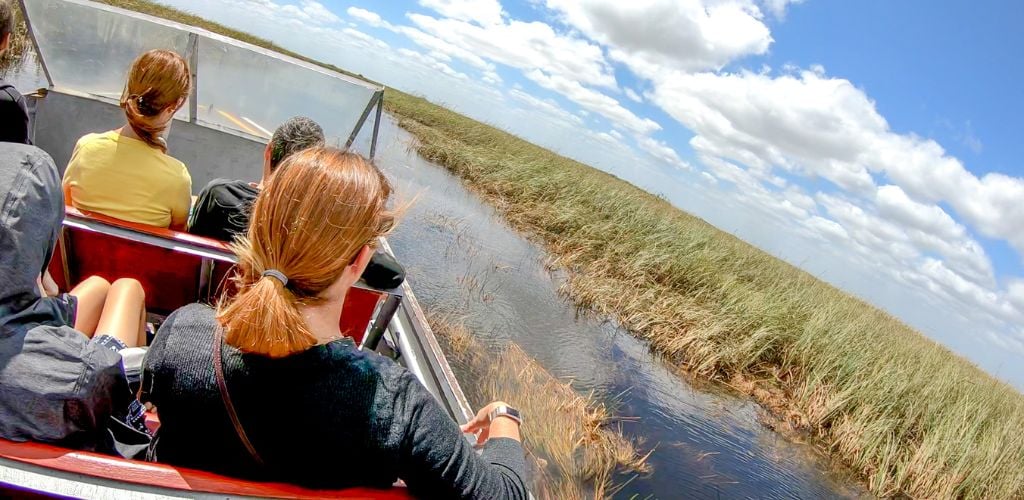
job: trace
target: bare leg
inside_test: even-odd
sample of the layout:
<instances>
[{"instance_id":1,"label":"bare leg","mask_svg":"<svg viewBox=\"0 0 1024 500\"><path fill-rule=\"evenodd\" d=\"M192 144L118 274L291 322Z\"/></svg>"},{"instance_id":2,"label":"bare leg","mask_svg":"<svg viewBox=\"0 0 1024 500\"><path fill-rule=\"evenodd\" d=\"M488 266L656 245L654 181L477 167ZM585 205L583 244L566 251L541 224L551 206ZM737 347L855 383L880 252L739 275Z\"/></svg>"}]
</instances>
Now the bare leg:
<instances>
[{"instance_id":1,"label":"bare leg","mask_svg":"<svg viewBox=\"0 0 1024 500\"><path fill-rule=\"evenodd\" d=\"M74 287L69 293L77 298L77 307L74 328L91 338L94 334L98 325L111 284L103 278L98 276L91 276Z\"/></svg>"},{"instance_id":2,"label":"bare leg","mask_svg":"<svg viewBox=\"0 0 1024 500\"><path fill-rule=\"evenodd\" d=\"M139 345L140 331L144 331L145 305L145 293L140 283L133 279L122 278L115 281L111 286L106 298L96 332L102 334L110 335L120 340L128 347L135 347Z\"/></svg>"},{"instance_id":3,"label":"bare leg","mask_svg":"<svg viewBox=\"0 0 1024 500\"><path fill-rule=\"evenodd\" d=\"M147 344L146 316L145 306L143 300L143 305L140 312L140 318L138 334L138 341L136 346L146 346Z\"/></svg>"}]
</instances>

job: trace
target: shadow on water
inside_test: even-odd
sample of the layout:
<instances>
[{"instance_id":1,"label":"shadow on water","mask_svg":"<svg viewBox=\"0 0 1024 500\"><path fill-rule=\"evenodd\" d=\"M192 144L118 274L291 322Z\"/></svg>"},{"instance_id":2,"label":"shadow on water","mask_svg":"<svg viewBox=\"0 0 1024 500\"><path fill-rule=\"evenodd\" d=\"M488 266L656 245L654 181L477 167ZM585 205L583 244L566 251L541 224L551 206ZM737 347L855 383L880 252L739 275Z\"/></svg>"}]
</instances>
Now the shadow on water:
<instances>
[{"instance_id":1,"label":"shadow on water","mask_svg":"<svg viewBox=\"0 0 1024 500\"><path fill-rule=\"evenodd\" d=\"M495 346L514 341L556 377L571 380L578 391L590 391L615 406L617 416L638 418L623 425L624 433L654 450L649 459L655 473L633 479L616 495L622 498L823 498L868 496L859 484L832 471L828 461L812 447L790 442L759 423L759 407L745 399L711 388L698 390L648 350L646 345L610 322L580 312L557 292L564 276L546 266L545 251L508 227L490 206L486 205L447 171L418 157L411 147L413 138L388 119L381 126L381 144L376 163L393 179L400 199L417 199L389 240L400 261L408 268L411 283L425 308L465 312L465 324L483 343Z\"/></svg>"}]
</instances>

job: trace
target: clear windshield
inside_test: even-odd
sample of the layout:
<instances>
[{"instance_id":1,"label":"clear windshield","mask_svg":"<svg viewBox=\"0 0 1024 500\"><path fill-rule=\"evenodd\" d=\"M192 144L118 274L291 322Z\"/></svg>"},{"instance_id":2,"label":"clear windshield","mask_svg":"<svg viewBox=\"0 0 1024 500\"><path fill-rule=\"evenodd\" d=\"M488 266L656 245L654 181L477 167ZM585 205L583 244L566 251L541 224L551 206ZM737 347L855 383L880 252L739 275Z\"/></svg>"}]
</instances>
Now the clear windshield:
<instances>
[{"instance_id":1,"label":"clear windshield","mask_svg":"<svg viewBox=\"0 0 1024 500\"><path fill-rule=\"evenodd\" d=\"M136 13L77 0L31 0L23 2L42 60L55 88L89 94L112 101L119 100L131 62L141 53L154 48L174 49L195 64L196 117L190 115L191 106L187 104L177 113L176 118L224 128L267 139L273 129L292 116L307 116L319 122L332 140L343 143L353 131L379 86L327 70L202 30Z\"/></svg>"},{"instance_id":2,"label":"clear windshield","mask_svg":"<svg viewBox=\"0 0 1024 500\"><path fill-rule=\"evenodd\" d=\"M130 18L91 6L57 0L32 0L25 3L32 30L39 47L40 57L46 66L54 85L60 88L91 94L108 99L118 100L123 90L128 69L139 54L155 48L166 48L185 55L189 37L189 33L152 22ZM189 107L185 105L176 117L187 120Z\"/></svg>"},{"instance_id":3,"label":"clear windshield","mask_svg":"<svg viewBox=\"0 0 1024 500\"><path fill-rule=\"evenodd\" d=\"M241 129L253 135L269 137L270 132L279 124L293 116L300 115L306 116L321 124L328 136L346 140L375 92L372 88L349 84L328 73L290 63L277 57L209 38L202 38L199 43L198 116L201 121Z\"/></svg>"}]
</instances>

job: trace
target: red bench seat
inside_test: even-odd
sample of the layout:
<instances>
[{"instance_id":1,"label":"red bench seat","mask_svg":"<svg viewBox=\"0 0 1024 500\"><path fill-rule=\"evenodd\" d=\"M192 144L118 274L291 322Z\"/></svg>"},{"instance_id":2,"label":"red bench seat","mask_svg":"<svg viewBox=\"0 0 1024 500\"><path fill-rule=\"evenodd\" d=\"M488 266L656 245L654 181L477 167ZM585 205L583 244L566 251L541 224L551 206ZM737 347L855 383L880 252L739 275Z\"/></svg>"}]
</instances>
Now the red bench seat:
<instances>
[{"instance_id":1,"label":"red bench seat","mask_svg":"<svg viewBox=\"0 0 1024 500\"><path fill-rule=\"evenodd\" d=\"M219 241L182 232L124 221L100 214L83 212L68 205L57 250L49 267L50 273L61 290L68 290L87 277L97 275L111 281L121 278L133 278L139 281L145 290L147 311L166 315L187 304L196 302L215 303L222 293L230 293L230 283L227 279L237 259L227 245ZM358 285L349 292L343 307L340 331L360 343L371 320L387 293Z\"/></svg>"}]
</instances>

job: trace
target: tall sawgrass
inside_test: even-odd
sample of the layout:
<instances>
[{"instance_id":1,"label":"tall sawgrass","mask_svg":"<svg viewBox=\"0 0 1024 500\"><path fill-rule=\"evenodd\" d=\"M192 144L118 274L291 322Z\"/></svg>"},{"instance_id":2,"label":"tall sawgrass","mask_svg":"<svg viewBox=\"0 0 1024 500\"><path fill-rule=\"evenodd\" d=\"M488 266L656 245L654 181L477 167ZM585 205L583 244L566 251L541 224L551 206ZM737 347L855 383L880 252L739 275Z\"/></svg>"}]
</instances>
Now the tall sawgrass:
<instances>
[{"instance_id":1,"label":"tall sawgrass","mask_svg":"<svg viewBox=\"0 0 1024 500\"><path fill-rule=\"evenodd\" d=\"M388 89L385 105L420 142L418 152L455 172L503 212L512 224L541 238L559 265L573 271L564 291L581 305L614 317L657 350L695 374L726 383L752 395L779 416L817 436L837 458L861 473L872 491L880 495L908 494L915 497L1024 498L1024 396L888 315L614 177L413 96ZM265 40L144 0L102 0L107 3L173 19L299 57Z\"/></svg>"},{"instance_id":2,"label":"tall sawgrass","mask_svg":"<svg viewBox=\"0 0 1024 500\"><path fill-rule=\"evenodd\" d=\"M872 492L882 496L902 493L916 497L1024 498L1024 396L883 312L675 208L663 200L607 174L410 95L389 90L386 107L419 142L417 152L454 172L502 211L512 224L541 238L559 265L572 272L563 290L580 305L617 318L629 330L675 362L694 373L746 391L792 425L815 434L834 456L862 474Z\"/></svg>"}]
</instances>

